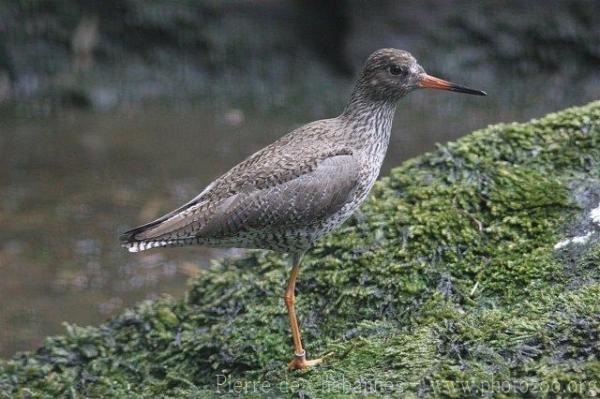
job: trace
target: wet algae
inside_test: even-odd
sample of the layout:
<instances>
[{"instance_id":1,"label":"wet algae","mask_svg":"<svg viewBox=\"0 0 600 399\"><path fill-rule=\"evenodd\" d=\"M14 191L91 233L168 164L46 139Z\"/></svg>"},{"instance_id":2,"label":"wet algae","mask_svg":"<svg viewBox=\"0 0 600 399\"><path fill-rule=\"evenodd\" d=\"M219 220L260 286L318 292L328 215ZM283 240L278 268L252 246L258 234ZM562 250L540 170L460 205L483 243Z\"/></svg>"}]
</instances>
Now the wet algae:
<instances>
[{"instance_id":1,"label":"wet algae","mask_svg":"<svg viewBox=\"0 0 600 399\"><path fill-rule=\"evenodd\" d=\"M583 396L600 394L600 226L590 220L590 211L600 205L600 101L581 107L571 108L528 123L493 125L401 165L378 183L360 213L308 254L300 274L297 307L309 356L334 352L323 367L290 373L284 368L291 354L287 315L281 298L288 267L285 257L257 250L242 259L221 261L195 278L184 300L166 298L138 305L98 327L67 326L65 335L48 338L40 349L0 362L0 397L312 397L446 397ZM554 248L559 241L574 236L587 236L577 242Z\"/></svg>"}]
</instances>

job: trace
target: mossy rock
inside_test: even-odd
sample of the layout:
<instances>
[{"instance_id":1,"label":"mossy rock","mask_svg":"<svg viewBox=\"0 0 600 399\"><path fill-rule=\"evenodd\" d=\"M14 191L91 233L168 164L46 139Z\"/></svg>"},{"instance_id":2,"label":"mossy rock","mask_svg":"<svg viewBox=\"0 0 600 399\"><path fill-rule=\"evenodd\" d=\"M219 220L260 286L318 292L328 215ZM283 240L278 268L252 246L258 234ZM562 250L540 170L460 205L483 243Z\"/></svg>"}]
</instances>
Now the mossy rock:
<instances>
[{"instance_id":1,"label":"mossy rock","mask_svg":"<svg viewBox=\"0 0 600 399\"><path fill-rule=\"evenodd\" d=\"M313 356L334 352L323 367L289 373L285 366L292 352L287 317L281 297L288 270L285 257L257 250L240 260L223 260L197 276L185 298L145 302L98 327L67 326L66 335L48 338L41 349L0 362L0 397L279 397L441 397L586 396L600 393L600 102L569 109L528 123L493 125L401 165L378 183L360 214L314 248L306 258L299 278L297 307L308 353Z\"/></svg>"}]
</instances>

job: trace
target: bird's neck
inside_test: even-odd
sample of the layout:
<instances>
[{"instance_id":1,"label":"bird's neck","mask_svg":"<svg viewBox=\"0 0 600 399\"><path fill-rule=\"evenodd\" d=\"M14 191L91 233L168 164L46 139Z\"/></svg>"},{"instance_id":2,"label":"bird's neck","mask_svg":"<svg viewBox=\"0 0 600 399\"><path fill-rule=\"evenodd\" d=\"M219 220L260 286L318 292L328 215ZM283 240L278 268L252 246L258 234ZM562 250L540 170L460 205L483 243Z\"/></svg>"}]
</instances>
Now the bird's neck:
<instances>
[{"instance_id":1,"label":"bird's neck","mask_svg":"<svg viewBox=\"0 0 600 399\"><path fill-rule=\"evenodd\" d=\"M369 146L375 143L383 144L387 150L387 143L388 143L396 105L395 101L385 100L374 100L370 98L362 96L358 93L353 93L349 102L344 111L340 116L342 120L353 128L348 130L353 132L353 136L359 143Z\"/></svg>"}]
</instances>

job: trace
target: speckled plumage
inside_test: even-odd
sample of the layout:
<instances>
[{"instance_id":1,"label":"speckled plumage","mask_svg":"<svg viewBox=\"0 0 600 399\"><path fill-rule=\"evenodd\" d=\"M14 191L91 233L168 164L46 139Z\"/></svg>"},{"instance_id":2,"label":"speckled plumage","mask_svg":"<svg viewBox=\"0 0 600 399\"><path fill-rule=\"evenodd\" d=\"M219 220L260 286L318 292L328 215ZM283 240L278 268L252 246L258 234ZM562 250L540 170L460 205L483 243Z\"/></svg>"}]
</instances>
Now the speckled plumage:
<instances>
[{"instance_id":1,"label":"speckled plumage","mask_svg":"<svg viewBox=\"0 0 600 399\"><path fill-rule=\"evenodd\" d=\"M133 252L156 247L195 244L214 246L261 248L293 253L292 266L283 299L287 309L294 350L294 358L288 364L288 369L302 369L320 364L324 358L306 360L294 304L296 281L303 255L317 240L343 223L365 200L378 175L387 150L396 102L403 95L419 87L427 87L483 95L483 93L429 76L410 54L401 50L383 49L375 52L368 58L357 81L347 106L340 116L310 123L295 130L249 157L212 183L194 199L176 210L148 224L124 233L121 238L123 245Z\"/></svg>"},{"instance_id":2,"label":"speckled plumage","mask_svg":"<svg viewBox=\"0 0 600 399\"><path fill-rule=\"evenodd\" d=\"M305 251L317 240L343 223L363 202L377 177L387 149L396 103L400 97L417 87L417 78L424 71L409 53L394 49L383 49L371 54L358 79L347 106L340 116L306 124L252 155L209 185L206 189L190 202L153 222L124 233L121 237L123 245L133 252L156 247L194 244L223 247L261 248L296 253ZM390 65L398 68L398 74L390 72Z\"/></svg>"}]
</instances>

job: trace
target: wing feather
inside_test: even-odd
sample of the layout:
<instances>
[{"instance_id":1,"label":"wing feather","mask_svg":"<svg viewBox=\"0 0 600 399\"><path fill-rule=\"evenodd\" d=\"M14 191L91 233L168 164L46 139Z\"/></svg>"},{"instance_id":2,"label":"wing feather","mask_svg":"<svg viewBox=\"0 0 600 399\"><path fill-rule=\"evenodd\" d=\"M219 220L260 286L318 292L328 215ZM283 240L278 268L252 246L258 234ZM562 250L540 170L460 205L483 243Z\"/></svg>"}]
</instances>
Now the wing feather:
<instances>
[{"instance_id":1,"label":"wing feather","mask_svg":"<svg viewBox=\"0 0 600 399\"><path fill-rule=\"evenodd\" d=\"M151 223L124 234L124 245L148 241L167 244L177 241L206 238L217 239L234 237L242 231L258 231L266 229L278 229L282 227L309 224L332 215L348 202L359 178L359 165L349 151L340 151L341 155L334 155L323 157L304 173L280 183L260 188L250 181L238 192L218 200L207 190L184 206ZM217 179L212 187L218 187L221 182Z\"/></svg>"},{"instance_id":2,"label":"wing feather","mask_svg":"<svg viewBox=\"0 0 600 399\"><path fill-rule=\"evenodd\" d=\"M308 223L333 213L346 202L357 181L360 169L351 149L340 145L327 135L339 128L335 119L312 122L292 132L254 154L217 179L195 198L181 207L149 223L123 233L120 238L123 245L131 251L140 250L182 242L187 244L191 239L232 237L245 229L257 230L296 224Z\"/></svg>"}]
</instances>

